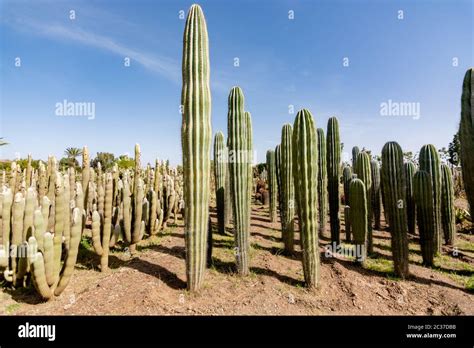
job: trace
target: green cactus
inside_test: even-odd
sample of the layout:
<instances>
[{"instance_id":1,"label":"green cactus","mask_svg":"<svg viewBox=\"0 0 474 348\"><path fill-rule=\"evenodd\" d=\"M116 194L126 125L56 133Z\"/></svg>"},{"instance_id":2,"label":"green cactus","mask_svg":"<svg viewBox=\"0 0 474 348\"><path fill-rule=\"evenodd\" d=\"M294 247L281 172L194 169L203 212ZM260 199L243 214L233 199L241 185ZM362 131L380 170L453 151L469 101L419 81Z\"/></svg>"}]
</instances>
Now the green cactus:
<instances>
[{"instance_id":1,"label":"green cactus","mask_svg":"<svg viewBox=\"0 0 474 348\"><path fill-rule=\"evenodd\" d=\"M278 207L280 219L282 226L282 230L283 228L283 202L282 204L283 197L282 190L281 169L281 146L279 143L275 148L275 165L276 169L277 185L278 189L277 193L278 203Z\"/></svg>"},{"instance_id":2,"label":"green cactus","mask_svg":"<svg viewBox=\"0 0 474 348\"><path fill-rule=\"evenodd\" d=\"M217 132L214 138L214 169L216 192L216 205L217 211L218 233L224 236L225 232L225 184L226 176L227 160L226 147L224 141L224 136L222 132Z\"/></svg>"},{"instance_id":3,"label":"green cactus","mask_svg":"<svg viewBox=\"0 0 474 348\"><path fill-rule=\"evenodd\" d=\"M245 115L246 131L246 138L247 146L246 159L248 166L248 198L249 202L248 209L249 219L251 215L252 188L253 186L253 139L252 120L250 112L245 111L244 117Z\"/></svg>"},{"instance_id":4,"label":"green cactus","mask_svg":"<svg viewBox=\"0 0 474 348\"><path fill-rule=\"evenodd\" d=\"M365 187L366 199L366 206L367 212L365 215L367 218L367 251L369 254L373 253L373 247L372 224L372 210L371 203L373 191L372 186L371 161L370 156L364 151L358 153L356 160L356 164L354 170L358 178L363 181ZM355 229L355 223L353 220L352 223L353 229ZM354 215L356 214L354 211Z\"/></svg>"},{"instance_id":5,"label":"green cactus","mask_svg":"<svg viewBox=\"0 0 474 348\"><path fill-rule=\"evenodd\" d=\"M371 196L367 195L364 182L358 178L353 178L350 183L350 195L349 193L350 200L351 226L354 245L355 243L356 257L356 261L361 262L365 261L367 253L368 243L368 204L367 198ZM361 165L361 158L362 152L358 154L356 162L356 167Z\"/></svg>"},{"instance_id":6,"label":"green cactus","mask_svg":"<svg viewBox=\"0 0 474 348\"><path fill-rule=\"evenodd\" d=\"M453 246L455 242L456 230L455 220L454 199L454 192L452 174L450 168L445 164L441 164L441 178L442 182L441 189L441 214L442 226L445 242L448 246L449 245Z\"/></svg>"},{"instance_id":7,"label":"green cactus","mask_svg":"<svg viewBox=\"0 0 474 348\"><path fill-rule=\"evenodd\" d=\"M349 200L350 190L349 191L350 182L352 178L352 170L350 166L344 166L343 171L343 175L342 173L343 179L343 185L344 197L344 201L347 205L349 204Z\"/></svg>"},{"instance_id":8,"label":"green cactus","mask_svg":"<svg viewBox=\"0 0 474 348\"><path fill-rule=\"evenodd\" d=\"M319 220L319 232L321 236L325 229L327 218L327 176L326 153L326 141L324 131L322 128L317 128L317 132L318 140L317 144L318 148L318 203L319 214L318 212Z\"/></svg>"},{"instance_id":9,"label":"green cactus","mask_svg":"<svg viewBox=\"0 0 474 348\"><path fill-rule=\"evenodd\" d=\"M470 208L471 216L474 216L474 144L474 108L473 104L474 96L474 77L474 68L471 68L466 71L465 76L463 81L461 101L461 117L459 129L459 138L461 151L460 156L463 179L467 198Z\"/></svg>"},{"instance_id":10,"label":"green cactus","mask_svg":"<svg viewBox=\"0 0 474 348\"><path fill-rule=\"evenodd\" d=\"M184 180L184 199L186 208L185 221L186 263L187 286L188 290L198 290L202 285L206 263L206 250L208 230L210 167L210 147L212 134L211 125L211 95L209 83L210 69L208 39L206 23L203 12L199 5L193 4L189 10L186 22L183 39L183 52L182 69L183 85L181 99L183 111L181 136L182 140Z\"/></svg>"},{"instance_id":11,"label":"green cactus","mask_svg":"<svg viewBox=\"0 0 474 348\"><path fill-rule=\"evenodd\" d=\"M394 265L394 271L397 276L401 278L405 278L409 275L408 262L407 216L406 211L406 203L405 180L403 169L403 151L397 142L387 142L382 149L382 161L381 176L382 188L384 192L384 203L392 237L391 242L391 246Z\"/></svg>"},{"instance_id":12,"label":"green cactus","mask_svg":"<svg viewBox=\"0 0 474 348\"><path fill-rule=\"evenodd\" d=\"M86 210L86 216L88 216L88 210L87 204L89 200L89 195L90 171L90 160L88 148L87 146L84 146L82 152L82 184L84 203L83 202L84 207Z\"/></svg>"},{"instance_id":13,"label":"green cactus","mask_svg":"<svg viewBox=\"0 0 474 348\"><path fill-rule=\"evenodd\" d=\"M294 252L294 231L295 197L293 171L292 150L292 134L293 132L291 124L285 124L282 129L281 142L281 163L282 199L283 209L282 218L283 216L282 225L282 237L284 244L285 251L290 254Z\"/></svg>"},{"instance_id":14,"label":"green cactus","mask_svg":"<svg viewBox=\"0 0 474 348\"><path fill-rule=\"evenodd\" d=\"M318 169L319 162L318 159L319 154L318 149L318 136L313 118L311 114L308 110L304 109L297 113L294 124L294 130L292 136L292 155L294 175L294 185L298 202L298 213L300 221L300 236L301 240L303 269L305 281L308 287L315 287L319 286L320 276L320 259L318 243ZM282 144L286 143L282 140Z\"/></svg>"},{"instance_id":15,"label":"green cactus","mask_svg":"<svg viewBox=\"0 0 474 348\"><path fill-rule=\"evenodd\" d=\"M441 252L442 237L441 210L441 169L439 153L434 145L429 144L423 146L420 151L419 158L419 164L420 170L428 172L431 176L432 181L433 197L434 220L435 226L435 237L434 235L435 251L437 254Z\"/></svg>"},{"instance_id":16,"label":"green cactus","mask_svg":"<svg viewBox=\"0 0 474 348\"><path fill-rule=\"evenodd\" d=\"M339 125L336 117L332 117L328 119L327 132L327 140L326 144L327 158L328 192L330 217L331 235L331 241L336 244L340 244L340 229L339 206L339 179L340 173L341 151L341 147L339 133Z\"/></svg>"},{"instance_id":17,"label":"green cactus","mask_svg":"<svg viewBox=\"0 0 474 348\"><path fill-rule=\"evenodd\" d=\"M416 209L414 200L413 183L413 178L415 174L416 170L415 165L411 162L406 162L404 165L404 172L406 183L406 189L407 211L408 233L414 235L416 230L415 228L416 220Z\"/></svg>"},{"instance_id":18,"label":"green cactus","mask_svg":"<svg viewBox=\"0 0 474 348\"><path fill-rule=\"evenodd\" d=\"M417 212L417 219L420 238L420 243L423 262L424 266L433 266L433 260L435 252L435 228L432 181L431 176L428 172L421 170L416 172L413 178L413 184L414 196Z\"/></svg>"},{"instance_id":19,"label":"green cactus","mask_svg":"<svg viewBox=\"0 0 474 348\"><path fill-rule=\"evenodd\" d=\"M277 192L278 190L276 173L275 152L272 150L268 150L266 154L266 164L268 172L269 195L270 197L269 213L270 221L273 223L277 221Z\"/></svg>"},{"instance_id":20,"label":"green cactus","mask_svg":"<svg viewBox=\"0 0 474 348\"><path fill-rule=\"evenodd\" d=\"M239 274L244 275L248 275L249 271L249 251L250 247L249 240L250 233L249 196L249 172L247 160L247 153L248 145L247 138L248 132L246 119L244 111L244 96L240 87L233 87L229 95L228 102L229 109L228 112L228 135L229 165L233 205L233 212L235 233L236 255L237 269Z\"/></svg>"},{"instance_id":21,"label":"green cactus","mask_svg":"<svg viewBox=\"0 0 474 348\"><path fill-rule=\"evenodd\" d=\"M350 206L346 205L344 208L344 221L345 225L346 241L348 244L351 240L351 229L350 210Z\"/></svg>"},{"instance_id":22,"label":"green cactus","mask_svg":"<svg viewBox=\"0 0 474 348\"><path fill-rule=\"evenodd\" d=\"M372 187L371 205L374 224L375 229L380 230L381 226L381 197L380 172L380 168L378 162L373 159L370 164L371 165Z\"/></svg>"},{"instance_id":23,"label":"green cactus","mask_svg":"<svg viewBox=\"0 0 474 348\"><path fill-rule=\"evenodd\" d=\"M354 146L352 149L352 168L355 168L356 164L357 157L360 151L359 147L358 146Z\"/></svg>"}]
</instances>

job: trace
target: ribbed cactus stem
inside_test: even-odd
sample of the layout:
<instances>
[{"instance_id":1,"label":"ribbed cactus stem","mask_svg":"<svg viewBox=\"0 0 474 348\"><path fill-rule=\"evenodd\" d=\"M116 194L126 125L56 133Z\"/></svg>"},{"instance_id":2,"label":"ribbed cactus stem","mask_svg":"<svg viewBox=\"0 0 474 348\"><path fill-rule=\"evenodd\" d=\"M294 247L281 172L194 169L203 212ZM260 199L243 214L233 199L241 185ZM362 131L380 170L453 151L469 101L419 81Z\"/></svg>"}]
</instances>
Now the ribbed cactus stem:
<instances>
[{"instance_id":1,"label":"ribbed cactus stem","mask_svg":"<svg viewBox=\"0 0 474 348\"><path fill-rule=\"evenodd\" d=\"M249 176L248 164L246 158L248 146L247 137L248 132L246 128L247 125L244 110L244 96L242 90L238 87L233 87L229 95L228 102L228 135L229 165L233 205L233 215L234 219L236 254L237 269L240 275L247 275L249 272L249 251L250 247L249 243L250 227L249 204Z\"/></svg>"},{"instance_id":2,"label":"ribbed cactus stem","mask_svg":"<svg viewBox=\"0 0 474 348\"><path fill-rule=\"evenodd\" d=\"M406 189L407 211L408 233L415 235L416 213L416 208L414 198L413 178L415 174L416 170L414 163L410 162L406 162L404 165L404 172L406 183Z\"/></svg>"},{"instance_id":3,"label":"ribbed cactus stem","mask_svg":"<svg viewBox=\"0 0 474 348\"><path fill-rule=\"evenodd\" d=\"M365 215L367 218L367 253L373 253L372 223L372 210L371 206L372 194L372 179L370 157L366 152L363 151L358 153L356 161L355 172L358 178L363 181L365 187L366 199L366 206L367 212ZM355 226L354 221L352 226Z\"/></svg>"},{"instance_id":4,"label":"ribbed cactus stem","mask_svg":"<svg viewBox=\"0 0 474 348\"><path fill-rule=\"evenodd\" d=\"M441 189L441 214L442 226L445 242L448 246L449 245L453 246L455 242L456 230L455 220L454 199L455 199L454 194L453 182L451 169L445 164L441 164L441 178L442 182Z\"/></svg>"},{"instance_id":5,"label":"ribbed cactus stem","mask_svg":"<svg viewBox=\"0 0 474 348\"><path fill-rule=\"evenodd\" d=\"M462 86L461 105L461 119L459 129L459 138L461 150L460 156L463 179L467 200L470 206L471 216L474 216L474 133L474 68L471 68L466 71Z\"/></svg>"},{"instance_id":6,"label":"ribbed cactus stem","mask_svg":"<svg viewBox=\"0 0 474 348\"><path fill-rule=\"evenodd\" d=\"M362 262L366 259L368 239L368 207L367 195L364 182L358 178L353 178L350 183L350 195L349 193L350 201L351 224L354 246L355 244L356 256L356 261ZM359 153L356 164L360 161L360 155L364 153Z\"/></svg>"},{"instance_id":7,"label":"ribbed cactus stem","mask_svg":"<svg viewBox=\"0 0 474 348\"><path fill-rule=\"evenodd\" d=\"M351 240L351 228L350 211L350 206L348 205L344 207L344 221L345 225L346 241L348 244Z\"/></svg>"},{"instance_id":8,"label":"ribbed cactus stem","mask_svg":"<svg viewBox=\"0 0 474 348\"><path fill-rule=\"evenodd\" d=\"M317 128L317 135L318 139L317 143L318 149L318 200L319 232L321 236L325 230L326 223L327 219L328 202L327 191L327 175L326 140L323 128Z\"/></svg>"},{"instance_id":9,"label":"ribbed cactus stem","mask_svg":"<svg viewBox=\"0 0 474 348\"><path fill-rule=\"evenodd\" d=\"M270 197L269 212L270 222L273 223L277 221L277 206L278 188L276 172L275 153L273 150L268 150L266 154L266 164L268 172L269 199Z\"/></svg>"},{"instance_id":10,"label":"ribbed cactus stem","mask_svg":"<svg viewBox=\"0 0 474 348\"><path fill-rule=\"evenodd\" d=\"M360 151L359 147L358 146L354 146L352 149L352 168L355 168L356 164L357 157Z\"/></svg>"},{"instance_id":11,"label":"ribbed cactus stem","mask_svg":"<svg viewBox=\"0 0 474 348\"><path fill-rule=\"evenodd\" d=\"M85 146L83 147L82 156L82 189L84 190L84 194L83 199L84 197L84 209L86 209L86 217L88 212L87 209L88 209L87 204L89 197L89 193L90 171L90 160L88 148L89 147Z\"/></svg>"},{"instance_id":12,"label":"ribbed cactus stem","mask_svg":"<svg viewBox=\"0 0 474 348\"><path fill-rule=\"evenodd\" d=\"M295 198L293 171L292 135L293 131L291 124L285 124L282 129L281 138L281 170L282 192L283 216L282 225L282 237L284 244L285 251L291 254L294 250L294 242Z\"/></svg>"},{"instance_id":13,"label":"ribbed cactus stem","mask_svg":"<svg viewBox=\"0 0 474 348\"><path fill-rule=\"evenodd\" d=\"M434 240L436 253L441 253L442 235L441 210L441 164L439 154L435 146L431 144L423 146L420 151L419 158L419 162L420 170L426 171L431 175L431 179L433 192L433 205L434 213L435 233Z\"/></svg>"},{"instance_id":14,"label":"ribbed cactus stem","mask_svg":"<svg viewBox=\"0 0 474 348\"><path fill-rule=\"evenodd\" d=\"M424 265L429 266L433 266L433 260L435 252L435 230L433 198L432 180L430 175L427 171L419 170L413 177L414 198L417 210L417 218L420 240L421 251Z\"/></svg>"},{"instance_id":15,"label":"ribbed cactus stem","mask_svg":"<svg viewBox=\"0 0 474 348\"><path fill-rule=\"evenodd\" d=\"M298 211L300 222L300 236L301 240L303 269L306 283L308 287L315 287L319 286L320 276L320 259L318 243L318 169L319 162L318 159L319 154L318 149L318 137L314 121L311 114L308 110L304 109L297 113L294 125L294 130L292 136L292 155L294 175L294 185L298 202Z\"/></svg>"},{"instance_id":16,"label":"ribbed cactus stem","mask_svg":"<svg viewBox=\"0 0 474 348\"><path fill-rule=\"evenodd\" d=\"M331 241L336 244L340 244L340 229L339 206L339 180L341 156L341 147L339 133L339 125L336 117L332 117L328 120L327 131L327 139L326 143L327 157L328 191L330 216L331 236Z\"/></svg>"},{"instance_id":17,"label":"ribbed cactus stem","mask_svg":"<svg viewBox=\"0 0 474 348\"><path fill-rule=\"evenodd\" d=\"M186 264L187 286L188 290L198 290L203 282L206 265L206 251L207 245L210 184L210 149L212 133L211 126L211 96L209 82L210 70L207 28L203 12L199 5L193 4L189 10L186 22L183 39L183 49L182 72L183 83L181 101L183 113L181 134L183 158L184 196L186 210L185 219Z\"/></svg>"},{"instance_id":18,"label":"ribbed cactus stem","mask_svg":"<svg viewBox=\"0 0 474 348\"><path fill-rule=\"evenodd\" d=\"M388 218L391 235L391 244L394 266L394 271L396 275L402 278L406 278L409 274L408 263L408 249L407 226L405 179L403 169L403 151L397 142L387 142L382 149L382 159L381 178L384 195L385 207Z\"/></svg>"},{"instance_id":19,"label":"ribbed cactus stem","mask_svg":"<svg viewBox=\"0 0 474 348\"><path fill-rule=\"evenodd\" d=\"M225 142L223 133L219 131L216 134L214 138L214 170L216 193L216 203L218 226L218 233L224 235L225 233L225 191L226 187L225 186L227 162L227 156Z\"/></svg>"},{"instance_id":20,"label":"ribbed cactus stem","mask_svg":"<svg viewBox=\"0 0 474 348\"><path fill-rule=\"evenodd\" d=\"M349 202L349 198L350 192L349 188L350 182L352 178L352 170L350 166L344 166L342 174L343 178L343 183L344 197L344 201L348 206Z\"/></svg>"},{"instance_id":21,"label":"ribbed cactus stem","mask_svg":"<svg viewBox=\"0 0 474 348\"><path fill-rule=\"evenodd\" d=\"M280 219L282 226L282 230L283 228L283 202L282 204L283 197L282 190L281 169L281 146L280 144L275 147L275 159L276 173L278 190L277 194L278 202L278 207Z\"/></svg>"}]
</instances>

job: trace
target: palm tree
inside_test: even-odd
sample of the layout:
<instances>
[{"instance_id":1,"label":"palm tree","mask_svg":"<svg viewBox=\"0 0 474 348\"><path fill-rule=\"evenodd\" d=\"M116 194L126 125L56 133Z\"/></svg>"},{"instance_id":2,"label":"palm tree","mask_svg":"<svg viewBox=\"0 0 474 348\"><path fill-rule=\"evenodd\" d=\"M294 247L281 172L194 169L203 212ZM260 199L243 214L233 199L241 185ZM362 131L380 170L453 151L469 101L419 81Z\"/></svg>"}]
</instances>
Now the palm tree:
<instances>
[{"instance_id":1,"label":"palm tree","mask_svg":"<svg viewBox=\"0 0 474 348\"><path fill-rule=\"evenodd\" d=\"M72 147L68 148L67 147L64 153L65 155L69 160L70 165L74 166L77 161L76 162L76 158L82 155L82 150L78 148Z\"/></svg>"}]
</instances>

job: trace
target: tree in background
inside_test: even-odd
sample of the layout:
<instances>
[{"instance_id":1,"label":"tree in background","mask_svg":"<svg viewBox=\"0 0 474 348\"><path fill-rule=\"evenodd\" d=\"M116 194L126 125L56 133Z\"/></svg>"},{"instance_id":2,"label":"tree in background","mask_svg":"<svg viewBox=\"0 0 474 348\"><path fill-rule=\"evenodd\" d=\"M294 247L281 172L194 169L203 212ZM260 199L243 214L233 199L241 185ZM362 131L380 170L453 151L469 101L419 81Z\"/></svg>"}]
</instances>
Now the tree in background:
<instances>
[{"instance_id":1,"label":"tree in background","mask_svg":"<svg viewBox=\"0 0 474 348\"><path fill-rule=\"evenodd\" d=\"M448 161L452 166L458 166L460 163L460 157L459 159L460 149L459 132L455 133L457 134L454 134L452 142L448 144L448 152L449 156Z\"/></svg>"},{"instance_id":2,"label":"tree in background","mask_svg":"<svg viewBox=\"0 0 474 348\"><path fill-rule=\"evenodd\" d=\"M115 158L113 154L112 153L104 152L98 152L96 157L91 161L91 165L93 168L97 168L98 163L100 163L103 170L106 170L111 169L115 162Z\"/></svg>"}]
</instances>

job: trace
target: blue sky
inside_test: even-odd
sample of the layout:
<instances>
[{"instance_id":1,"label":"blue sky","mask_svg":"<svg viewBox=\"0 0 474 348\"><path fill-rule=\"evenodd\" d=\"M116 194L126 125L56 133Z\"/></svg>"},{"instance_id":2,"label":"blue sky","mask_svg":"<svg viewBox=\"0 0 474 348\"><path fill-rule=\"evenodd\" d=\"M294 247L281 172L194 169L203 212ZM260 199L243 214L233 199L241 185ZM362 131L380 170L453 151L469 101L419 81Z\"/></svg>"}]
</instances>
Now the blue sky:
<instances>
[{"instance_id":1,"label":"blue sky","mask_svg":"<svg viewBox=\"0 0 474 348\"><path fill-rule=\"evenodd\" d=\"M234 84L243 88L247 110L253 115L254 144L258 161L265 161L265 151L279 143L282 125L287 122L293 123L295 115L288 112L293 104L295 112L304 106L311 111L318 127L325 129L329 117L338 116L341 128L341 138L347 153L355 145L379 152L386 141L397 140L405 150L418 151L423 144L432 143L438 147L447 146L456 130L459 121L461 85L465 70L473 65L473 1L328 0L324 1L265 0L199 1L206 16L210 45L213 132L226 130L228 92ZM14 1L0 0L1 70L0 79L0 134L11 143L0 148L0 158L24 157L31 152L34 158L45 158L51 153L61 158L65 147L88 145L93 157L99 150L116 154L133 153L134 143L140 143L144 161L169 158L172 164L181 163L180 112L182 35L185 22L179 15L181 10L186 12L193 1L164 0ZM89 120L85 117L60 117L55 115L56 103L64 101L95 103L95 119ZM388 101L418 103L421 117L403 116L381 116L380 104ZM131 59L130 67L124 67L125 56ZM21 67L14 66L16 57L21 58ZM349 66L342 65L345 57L349 58ZM70 10L75 11L75 20L70 19ZM289 11L294 11L294 19L289 19ZM233 66L238 56L240 67Z\"/></svg>"}]
</instances>

